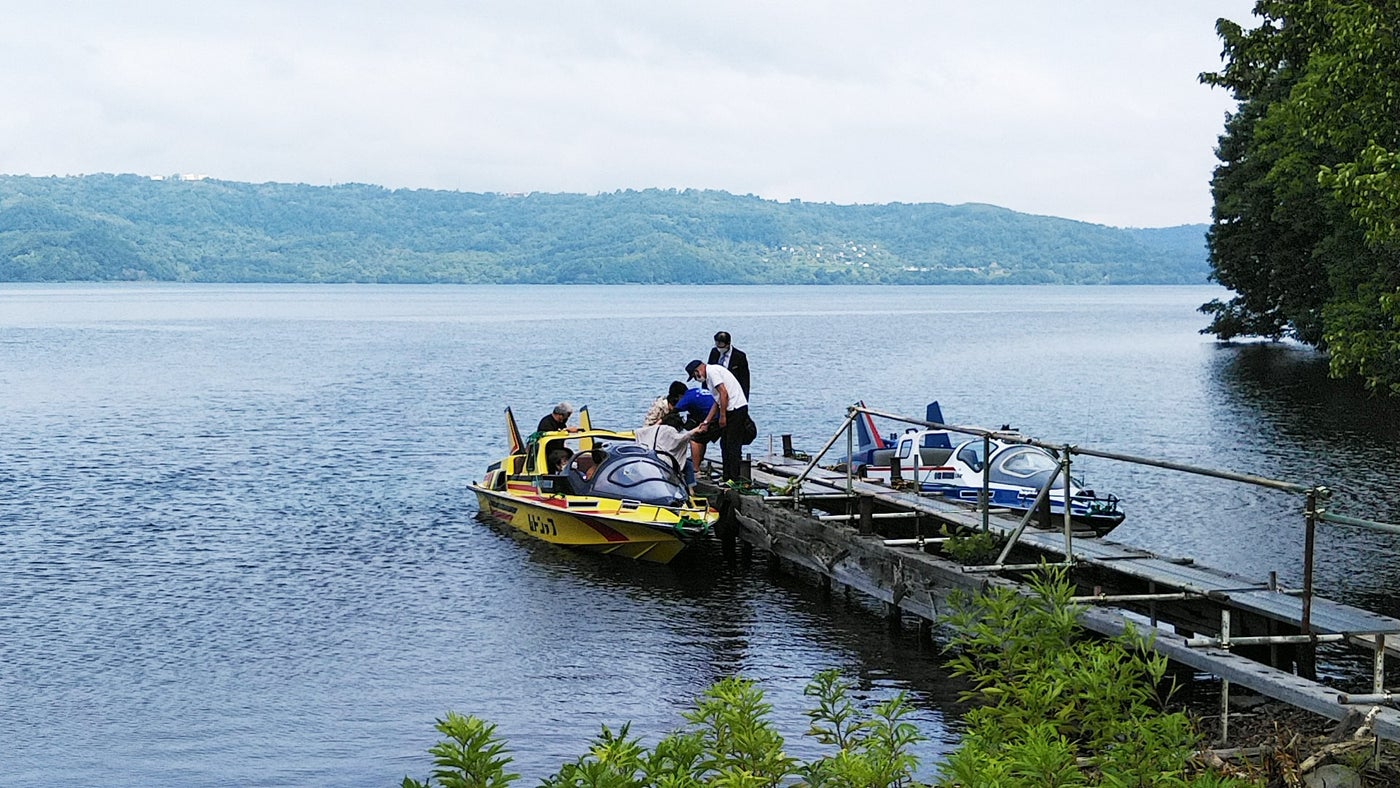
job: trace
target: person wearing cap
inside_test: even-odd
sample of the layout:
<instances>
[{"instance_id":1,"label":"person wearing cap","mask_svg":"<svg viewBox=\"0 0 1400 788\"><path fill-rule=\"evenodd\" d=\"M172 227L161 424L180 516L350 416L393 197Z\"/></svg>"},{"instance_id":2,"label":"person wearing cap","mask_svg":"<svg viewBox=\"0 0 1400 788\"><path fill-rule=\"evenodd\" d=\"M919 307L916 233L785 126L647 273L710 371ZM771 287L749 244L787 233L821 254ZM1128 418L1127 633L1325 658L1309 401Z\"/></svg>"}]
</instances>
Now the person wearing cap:
<instances>
[{"instance_id":1,"label":"person wearing cap","mask_svg":"<svg viewBox=\"0 0 1400 788\"><path fill-rule=\"evenodd\" d=\"M722 477L724 481L739 480L744 431L748 420L748 400L738 381L729 370L717 364L706 364L697 359L687 363L686 370L690 378L701 382L716 399L706 420L719 426L722 460Z\"/></svg>"},{"instance_id":2,"label":"person wearing cap","mask_svg":"<svg viewBox=\"0 0 1400 788\"><path fill-rule=\"evenodd\" d=\"M730 334L726 331L719 331L714 336L714 346L710 351L707 364L722 366L729 370L736 379L746 398L750 395L750 373L746 354L741 350L732 346Z\"/></svg>"}]
</instances>

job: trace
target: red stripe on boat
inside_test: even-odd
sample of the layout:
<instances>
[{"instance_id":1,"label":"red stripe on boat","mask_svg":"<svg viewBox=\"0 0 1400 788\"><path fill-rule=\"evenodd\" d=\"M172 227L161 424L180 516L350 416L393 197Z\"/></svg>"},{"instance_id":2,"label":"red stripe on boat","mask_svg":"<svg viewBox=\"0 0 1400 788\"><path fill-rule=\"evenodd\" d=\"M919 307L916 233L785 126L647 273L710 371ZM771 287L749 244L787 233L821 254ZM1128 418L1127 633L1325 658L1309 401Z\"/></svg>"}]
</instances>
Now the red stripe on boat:
<instances>
[{"instance_id":1,"label":"red stripe on boat","mask_svg":"<svg viewBox=\"0 0 1400 788\"><path fill-rule=\"evenodd\" d=\"M595 530L609 542L625 542L630 540L625 535L603 522L587 518L579 517L580 520Z\"/></svg>"}]
</instances>

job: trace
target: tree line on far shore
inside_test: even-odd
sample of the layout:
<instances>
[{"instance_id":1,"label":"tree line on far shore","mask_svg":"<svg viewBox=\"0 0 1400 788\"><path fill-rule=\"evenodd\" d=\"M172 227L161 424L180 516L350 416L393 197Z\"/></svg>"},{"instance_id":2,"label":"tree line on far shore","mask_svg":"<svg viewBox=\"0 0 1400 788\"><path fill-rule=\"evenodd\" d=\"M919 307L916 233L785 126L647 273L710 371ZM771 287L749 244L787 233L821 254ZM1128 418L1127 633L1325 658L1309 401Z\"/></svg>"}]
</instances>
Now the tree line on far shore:
<instances>
[{"instance_id":1,"label":"tree line on far shore","mask_svg":"<svg viewBox=\"0 0 1400 788\"><path fill-rule=\"evenodd\" d=\"M1197 284L1208 281L1204 224L1158 229L1127 229L1015 212L990 205L899 204L859 205L775 201L717 191L655 189L597 194L508 194L391 189L361 184L319 186L99 174L57 177L0 176L0 281L92 281L452 283L893 284Z\"/></svg>"}]
</instances>

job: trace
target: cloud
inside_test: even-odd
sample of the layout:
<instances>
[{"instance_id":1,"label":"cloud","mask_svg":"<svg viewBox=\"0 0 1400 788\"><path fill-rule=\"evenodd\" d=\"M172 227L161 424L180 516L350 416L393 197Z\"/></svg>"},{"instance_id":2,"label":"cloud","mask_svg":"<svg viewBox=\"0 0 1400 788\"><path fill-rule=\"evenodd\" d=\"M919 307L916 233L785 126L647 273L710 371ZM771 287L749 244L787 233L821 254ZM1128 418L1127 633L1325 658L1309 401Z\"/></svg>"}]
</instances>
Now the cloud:
<instances>
[{"instance_id":1,"label":"cloud","mask_svg":"<svg viewBox=\"0 0 1400 788\"><path fill-rule=\"evenodd\" d=\"M713 188L779 199L840 202L989 202L1020 210L1122 225L1155 226L1208 220L1212 150L1229 98L1196 83L1197 73L1220 67L1213 21L1221 14L1247 24L1250 2L1194 0L1159 6L1092 1L1078 4L897 2L866 6L832 2L605 3L299 2L107 4L18 0L0 34L0 97L10 109L0 121L0 171L31 174L200 172L231 180L378 183L386 186L484 191L600 191L644 187Z\"/></svg>"}]
</instances>

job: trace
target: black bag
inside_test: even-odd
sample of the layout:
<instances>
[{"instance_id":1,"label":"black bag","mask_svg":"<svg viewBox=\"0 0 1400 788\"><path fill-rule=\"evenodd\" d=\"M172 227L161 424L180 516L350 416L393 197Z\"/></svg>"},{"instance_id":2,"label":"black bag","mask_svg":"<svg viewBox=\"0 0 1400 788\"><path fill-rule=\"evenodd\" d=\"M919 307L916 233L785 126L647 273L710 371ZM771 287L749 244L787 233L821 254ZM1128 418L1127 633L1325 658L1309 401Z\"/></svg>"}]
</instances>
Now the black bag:
<instances>
[{"instance_id":1,"label":"black bag","mask_svg":"<svg viewBox=\"0 0 1400 788\"><path fill-rule=\"evenodd\" d=\"M756 439L758 430L756 424L746 410L745 415L745 422L742 433L742 445L746 446L750 444Z\"/></svg>"}]
</instances>

